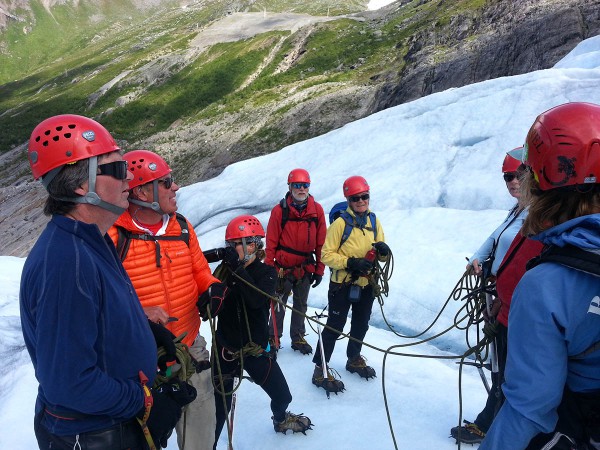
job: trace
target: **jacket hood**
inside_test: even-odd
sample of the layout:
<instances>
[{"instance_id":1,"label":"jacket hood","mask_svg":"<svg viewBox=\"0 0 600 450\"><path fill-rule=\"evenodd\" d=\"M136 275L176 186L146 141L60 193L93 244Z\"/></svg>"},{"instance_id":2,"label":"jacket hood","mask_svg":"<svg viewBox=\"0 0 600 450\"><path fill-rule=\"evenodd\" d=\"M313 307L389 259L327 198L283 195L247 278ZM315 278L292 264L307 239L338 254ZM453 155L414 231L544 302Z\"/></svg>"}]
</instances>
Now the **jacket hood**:
<instances>
[{"instance_id":1,"label":"jacket hood","mask_svg":"<svg viewBox=\"0 0 600 450\"><path fill-rule=\"evenodd\" d=\"M562 247L568 244L575 246L582 249L600 249L600 214L593 214L576 218L568 221L544 231L537 235L532 237L532 239L538 240L546 244L552 244Z\"/></svg>"}]
</instances>

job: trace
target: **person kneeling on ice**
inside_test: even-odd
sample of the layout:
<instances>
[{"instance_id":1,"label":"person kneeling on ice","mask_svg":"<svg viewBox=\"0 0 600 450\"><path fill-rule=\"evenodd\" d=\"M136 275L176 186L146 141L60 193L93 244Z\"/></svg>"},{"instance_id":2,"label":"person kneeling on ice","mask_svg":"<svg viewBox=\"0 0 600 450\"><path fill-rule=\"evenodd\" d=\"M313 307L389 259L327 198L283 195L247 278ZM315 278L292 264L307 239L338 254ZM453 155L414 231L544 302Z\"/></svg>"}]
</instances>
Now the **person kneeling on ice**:
<instances>
[{"instance_id":1,"label":"person kneeling on ice","mask_svg":"<svg viewBox=\"0 0 600 450\"><path fill-rule=\"evenodd\" d=\"M338 393L344 390L344 383L335 378L329 368L323 369L322 364L328 363L333 352L336 341L346 322L350 307L352 311L350 335L353 339L349 340L346 353L348 358L346 370L368 380L376 376L375 370L366 364L365 358L360 355L363 340L367 332L374 299L374 293L371 276L375 258L387 260L390 254L390 249L384 241L384 231L379 221L369 209L370 188L366 180L361 176L352 176L343 183L343 193L347 200L348 207L331 225L327 231L326 238L322 251L322 261L332 269L328 294L328 302L329 316L313 359L315 366L312 383L328 392ZM323 345L324 362L322 361L321 344Z\"/></svg>"},{"instance_id":2,"label":"person kneeling on ice","mask_svg":"<svg viewBox=\"0 0 600 450\"><path fill-rule=\"evenodd\" d=\"M312 423L309 418L301 414L294 414L286 410L292 399L288 384L277 362L269 356L268 326L270 299L275 293L277 274L274 268L261 262L265 255L263 248L264 229L258 219L250 215L242 215L234 219L228 224L225 235L226 245L222 262L215 271L215 276L227 284L228 288L223 307L219 315L215 338L217 351L211 356L219 358L211 364L215 383L216 420L215 447L225 422L227 413L231 409L232 393L235 377L241 378L243 369L271 398L272 419L275 431L285 433L289 430L304 433L311 428Z\"/></svg>"}]
</instances>

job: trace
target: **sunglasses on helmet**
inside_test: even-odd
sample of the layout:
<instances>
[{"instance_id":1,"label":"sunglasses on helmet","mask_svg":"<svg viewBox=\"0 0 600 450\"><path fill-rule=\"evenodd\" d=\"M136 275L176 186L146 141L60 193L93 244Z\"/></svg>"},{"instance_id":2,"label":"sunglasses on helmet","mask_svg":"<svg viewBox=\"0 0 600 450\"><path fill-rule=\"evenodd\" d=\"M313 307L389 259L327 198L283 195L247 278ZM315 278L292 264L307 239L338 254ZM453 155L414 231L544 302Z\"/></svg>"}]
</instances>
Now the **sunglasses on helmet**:
<instances>
[{"instance_id":1,"label":"sunglasses on helmet","mask_svg":"<svg viewBox=\"0 0 600 450\"><path fill-rule=\"evenodd\" d=\"M307 189L310 187L310 183L291 183L292 188L297 189L298 189L302 188Z\"/></svg>"},{"instance_id":2,"label":"sunglasses on helmet","mask_svg":"<svg viewBox=\"0 0 600 450\"><path fill-rule=\"evenodd\" d=\"M369 199L371 195L367 194L363 194L361 195L356 195L348 197L351 202L357 202L361 200L365 201Z\"/></svg>"},{"instance_id":3,"label":"sunglasses on helmet","mask_svg":"<svg viewBox=\"0 0 600 450\"><path fill-rule=\"evenodd\" d=\"M170 189L173 183L175 182L174 177L171 176L171 177L166 178L157 180L158 183L163 183L166 189Z\"/></svg>"},{"instance_id":4,"label":"sunglasses on helmet","mask_svg":"<svg viewBox=\"0 0 600 450\"><path fill-rule=\"evenodd\" d=\"M127 179L128 173L127 169L128 165L127 161L122 160L98 165L98 175L107 175L119 180L123 180Z\"/></svg>"}]
</instances>

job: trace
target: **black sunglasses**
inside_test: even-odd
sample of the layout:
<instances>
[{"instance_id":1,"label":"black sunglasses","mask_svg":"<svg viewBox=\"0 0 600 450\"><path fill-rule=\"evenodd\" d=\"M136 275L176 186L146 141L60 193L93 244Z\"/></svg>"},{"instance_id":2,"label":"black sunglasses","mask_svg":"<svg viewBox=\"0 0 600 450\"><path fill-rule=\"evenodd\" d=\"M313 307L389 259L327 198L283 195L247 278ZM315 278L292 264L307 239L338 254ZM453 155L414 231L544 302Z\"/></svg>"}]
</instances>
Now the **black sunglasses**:
<instances>
[{"instance_id":1,"label":"black sunglasses","mask_svg":"<svg viewBox=\"0 0 600 450\"><path fill-rule=\"evenodd\" d=\"M510 182L514 180L514 179L518 177L518 173L514 172L510 172L508 173L504 173L503 176L505 182Z\"/></svg>"},{"instance_id":2,"label":"black sunglasses","mask_svg":"<svg viewBox=\"0 0 600 450\"><path fill-rule=\"evenodd\" d=\"M297 189L298 189L302 188L307 189L310 187L310 183L291 183L292 188Z\"/></svg>"},{"instance_id":3,"label":"black sunglasses","mask_svg":"<svg viewBox=\"0 0 600 450\"><path fill-rule=\"evenodd\" d=\"M168 177L168 178L156 181L159 183L165 184L164 185L166 189L170 189L172 185L175 181L173 177Z\"/></svg>"},{"instance_id":4,"label":"black sunglasses","mask_svg":"<svg viewBox=\"0 0 600 450\"><path fill-rule=\"evenodd\" d=\"M127 179L128 173L127 169L128 165L127 161L123 160L98 165L98 171L97 175L107 175L119 180L123 180Z\"/></svg>"},{"instance_id":5,"label":"black sunglasses","mask_svg":"<svg viewBox=\"0 0 600 450\"><path fill-rule=\"evenodd\" d=\"M348 197L351 202L357 202L361 200L365 201L369 199L371 195L367 194L363 194L361 195L357 195Z\"/></svg>"}]
</instances>

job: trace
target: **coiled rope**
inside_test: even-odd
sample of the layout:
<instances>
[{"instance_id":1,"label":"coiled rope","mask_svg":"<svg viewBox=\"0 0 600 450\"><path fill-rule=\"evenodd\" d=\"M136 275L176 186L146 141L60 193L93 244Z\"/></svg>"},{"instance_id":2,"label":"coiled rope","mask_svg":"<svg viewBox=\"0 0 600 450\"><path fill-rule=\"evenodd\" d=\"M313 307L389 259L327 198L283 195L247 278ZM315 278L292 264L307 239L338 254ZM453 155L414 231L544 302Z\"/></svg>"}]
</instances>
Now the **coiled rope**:
<instances>
[{"instance_id":1,"label":"coiled rope","mask_svg":"<svg viewBox=\"0 0 600 450\"><path fill-rule=\"evenodd\" d=\"M476 334L476 344L470 345L469 332L474 326L482 322L482 313L485 303L485 293L489 286L484 286L480 277L475 275L470 271L465 271L432 323L423 331L413 336L406 336L396 332L386 320L389 329L398 336L404 338L417 338L429 331L437 321L448 304L450 300L458 300L466 302L456 313L453 324L435 335L416 341L391 346L386 349L373 345L355 338L320 321L299 311L280 299L261 290L235 273L230 272L233 276L268 299L275 301L311 322L367 347L384 354L382 372L382 389L388 422L395 449L398 449L394 431L385 388L385 368L388 355L418 358L448 360L459 359L459 427L462 420L462 370L465 359L472 355L481 361L485 361L489 354L489 338L480 335L479 326L475 326ZM395 350L419 345L432 341L454 329L466 331L467 350L461 355L433 355L404 353ZM389 281L393 268L393 256L389 257L383 268L379 267L374 271L379 273L377 281L384 284L377 296L381 299L380 304L383 314L383 297L389 293ZM213 340L213 352L217 352L216 345L214 318L209 318ZM230 395L241 387L241 382L230 392L217 391L223 396L224 407L226 412L226 404L225 395ZM223 377L217 357L217 373L222 387ZM243 358L239 358L242 362L241 373L243 373ZM457 442L459 450L461 443ZM248 326L246 315L246 326Z\"/></svg>"}]
</instances>

